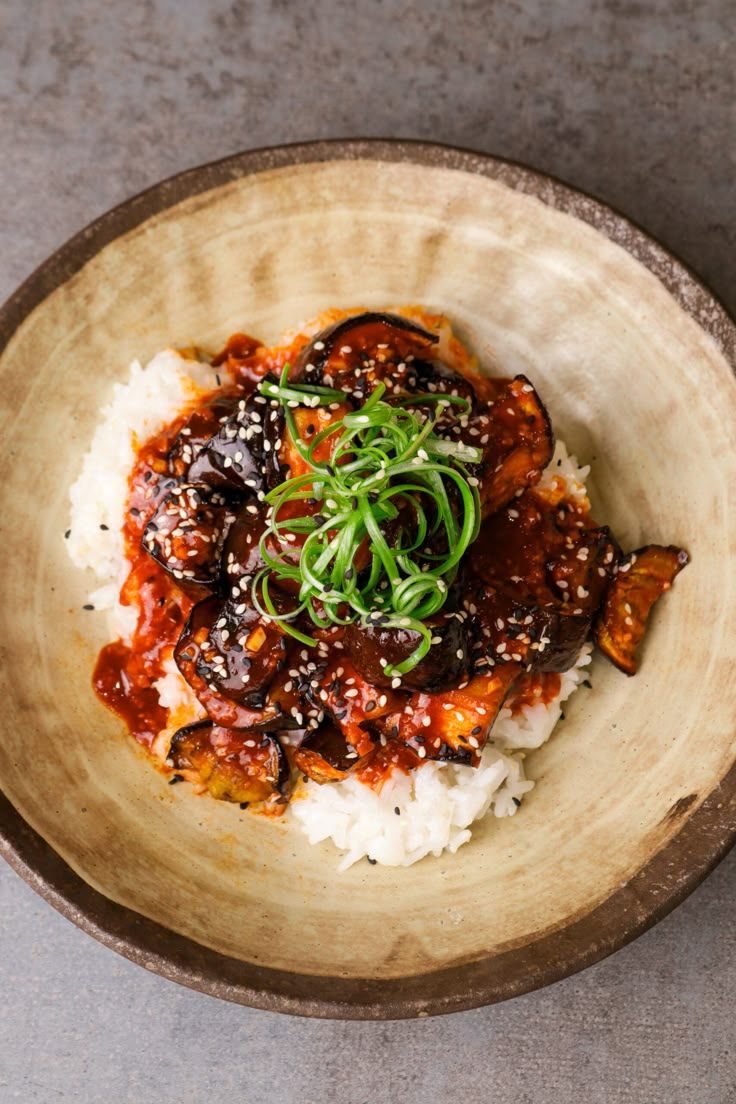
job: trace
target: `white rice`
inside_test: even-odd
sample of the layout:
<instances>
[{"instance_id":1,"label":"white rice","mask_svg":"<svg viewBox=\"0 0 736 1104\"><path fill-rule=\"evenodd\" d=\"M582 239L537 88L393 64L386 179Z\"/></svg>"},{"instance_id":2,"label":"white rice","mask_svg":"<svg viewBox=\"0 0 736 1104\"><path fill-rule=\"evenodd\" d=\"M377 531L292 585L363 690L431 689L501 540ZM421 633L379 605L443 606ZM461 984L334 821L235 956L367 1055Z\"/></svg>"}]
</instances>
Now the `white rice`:
<instances>
[{"instance_id":1,"label":"white rice","mask_svg":"<svg viewBox=\"0 0 736 1104\"><path fill-rule=\"evenodd\" d=\"M383 865L408 866L426 856L453 853L471 838L471 824L491 810L496 817L512 816L534 784L524 776L524 753L541 746L550 736L560 716L561 706L586 676L591 648L585 645L574 668L562 675L560 693L552 702L525 706L514 716L506 706L498 716L478 768L442 763L426 763L410 774L394 770L378 793L352 776L332 784L299 783L288 810L313 845L328 839L344 853L338 869L343 871L364 856ZM127 571L122 538L129 473L134 461L136 445L158 432L193 398L217 386L212 368L168 349L158 354L144 369L137 360L131 365L129 383L114 385L112 401L101 412L101 420L79 477L71 490L71 521L67 549L76 566L93 570L99 584L89 597L95 608L110 610L111 634L129 639L135 625L136 611L118 605L118 591ZM155 742L153 752L163 759L174 729L203 715L203 710L170 658L163 677L155 683L161 704L171 711L169 726ZM553 458L537 489L554 501L570 494L586 503L585 480L589 472L558 441Z\"/></svg>"}]
</instances>

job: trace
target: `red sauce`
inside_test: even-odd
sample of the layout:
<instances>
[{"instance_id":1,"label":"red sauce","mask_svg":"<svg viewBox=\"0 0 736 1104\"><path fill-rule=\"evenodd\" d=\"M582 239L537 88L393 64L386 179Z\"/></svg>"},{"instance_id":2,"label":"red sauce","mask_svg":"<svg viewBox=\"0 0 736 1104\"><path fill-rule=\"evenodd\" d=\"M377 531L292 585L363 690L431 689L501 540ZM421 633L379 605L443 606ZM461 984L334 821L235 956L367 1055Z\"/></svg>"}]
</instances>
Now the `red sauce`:
<instances>
[{"instance_id":1,"label":"red sauce","mask_svg":"<svg viewBox=\"0 0 736 1104\"><path fill-rule=\"evenodd\" d=\"M102 649L93 674L93 685L102 701L125 721L136 740L149 750L158 734L169 725L168 711L160 705L153 683L165 675L164 664L171 656L193 604L209 596L209 589L175 581L140 545L143 530L172 484L169 454L185 421L195 408L194 404L139 450L131 477L127 516L123 530L125 550L132 567L121 591L120 601L139 612L130 646L118 640ZM539 605L560 601L550 583L550 562L557 563L555 579L570 577L572 587L577 584L581 561L573 555L568 564L570 541L596 526L582 508L566 502L552 508L529 491L488 518L469 556L470 576L493 587L494 581L515 578L519 600L532 600ZM382 692L368 685L369 695L352 693L342 716L355 712L359 724L372 713L372 721L387 713L386 726L402 717L401 742L398 722L393 727L393 736L384 736L372 760L357 770L358 778L378 790L394 768L407 771L432 758L423 758L427 722L440 724L442 713L440 696L384 691L384 708L376 710L376 700ZM292 362L307 340L300 336L291 345L268 350L246 335L234 335L213 363L224 365L237 381L217 392L225 399L233 394L248 395L267 371L279 372L285 363ZM515 713L526 705L550 702L560 691L560 676L555 672L524 672L526 660L505 666L500 656L495 671L501 673L495 706L505 699ZM462 725L464 708L471 718L488 680L487 672L470 678L467 691L459 688L445 693ZM299 411L300 430L307 441L329 416L327 411ZM199 405L197 428L205 438L217 430L221 410ZM282 687L285 713L299 708L299 697L291 685L291 674L283 670L273 684ZM469 762L478 762L479 752L471 731L469 744L464 733L459 739ZM411 739L404 734L404 705L412 701L416 707ZM328 669L348 666L345 653L329 647ZM325 648L330 634L317 632ZM240 716L249 705L232 706ZM322 448L326 459L330 450L329 442Z\"/></svg>"},{"instance_id":2,"label":"red sauce","mask_svg":"<svg viewBox=\"0 0 736 1104\"><path fill-rule=\"evenodd\" d=\"M105 704L124 720L137 741L149 749L158 732L168 724L168 711L159 704L158 694L151 684L164 675L163 662L178 638L192 603L165 570L140 547L141 534L162 495L165 482L166 456L175 437L185 420L183 415L139 449L135 466L131 475L128 507L123 532L125 549L132 567L121 589L120 604L139 610L137 624L130 647L119 640L101 649L93 675L93 688Z\"/></svg>"}]
</instances>

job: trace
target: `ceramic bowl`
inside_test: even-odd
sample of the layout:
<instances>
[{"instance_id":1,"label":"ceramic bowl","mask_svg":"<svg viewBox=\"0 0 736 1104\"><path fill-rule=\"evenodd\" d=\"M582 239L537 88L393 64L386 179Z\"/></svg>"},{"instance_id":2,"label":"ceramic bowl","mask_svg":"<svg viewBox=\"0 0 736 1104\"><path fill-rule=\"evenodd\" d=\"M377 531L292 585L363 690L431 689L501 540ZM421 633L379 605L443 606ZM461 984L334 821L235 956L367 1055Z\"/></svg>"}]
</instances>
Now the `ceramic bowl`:
<instances>
[{"instance_id":1,"label":"ceramic bowl","mask_svg":"<svg viewBox=\"0 0 736 1104\"><path fill-rule=\"evenodd\" d=\"M0 772L3 851L13 866L60 911L102 941L150 970L217 996L268 1009L318 1016L388 1018L447 1012L496 1001L554 981L608 954L661 917L689 892L732 844L736 827L736 725L734 547L736 524L736 384L733 371L735 328L702 284L650 238L602 204L533 171L496 159L427 144L340 141L245 153L168 180L99 219L40 268L1 311L3 567L0 589L0 681L4 711ZM76 476L100 409L134 357L145 359L167 344L218 347L231 332L244 329L272 342L285 327L328 307L419 303L447 314L488 371L528 374L546 400L558 433L591 471L594 516L610 524L627 549L651 541L686 546L693 561L654 613L638 676L630 680L599 658L593 663L592 689L577 693L551 741L527 760L537 786L515 818L485 820L461 851L399 870L361 863L340 875L332 845L307 846L298 830L168 786L90 689L90 674L105 633L103 618L82 609L93 581L71 567L64 548L68 487Z\"/></svg>"}]
</instances>

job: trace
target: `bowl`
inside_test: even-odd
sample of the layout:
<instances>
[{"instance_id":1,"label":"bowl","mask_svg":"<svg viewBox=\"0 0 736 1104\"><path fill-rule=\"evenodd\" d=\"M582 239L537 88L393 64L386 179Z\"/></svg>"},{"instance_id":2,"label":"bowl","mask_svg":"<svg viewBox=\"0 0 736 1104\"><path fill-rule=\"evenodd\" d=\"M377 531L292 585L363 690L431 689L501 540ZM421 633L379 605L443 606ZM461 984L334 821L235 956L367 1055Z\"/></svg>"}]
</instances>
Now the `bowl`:
<instances>
[{"instance_id":1,"label":"bowl","mask_svg":"<svg viewBox=\"0 0 736 1104\"><path fill-rule=\"evenodd\" d=\"M472 1008L548 984L603 957L656 921L689 893L733 843L736 826L736 685L731 675L736 645L736 600L732 578L736 515L736 330L712 295L654 240L599 202L530 169L490 157L424 143L345 140L244 153L169 179L98 219L45 263L2 309L2 516L4 549L0 627L4 735L0 749L2 854L52 905L102 942L158 974L225 999L289 1013L350 1018L410 1017ZM651 541L686 546L693 560L653 615L639 674L631 680L597 657L590 690L577 693L551 741L528 759L529 775L539 783L515 818L484 821L462 850L402 870L361 864L337 875L338 853L328 844L310 848L295 828L169 787L93 693L89 676L106 631L101 617L83 609L91 583L66 558L67 495L103 404L133 357L145 359L167 344L214 346L242 328L272 342L284 328L325 308L411 303L443 311L492 372L529 375L546 401L558 433L591 469L593 514L611 525L627 549Z\"/></svg>"}]
</instances>

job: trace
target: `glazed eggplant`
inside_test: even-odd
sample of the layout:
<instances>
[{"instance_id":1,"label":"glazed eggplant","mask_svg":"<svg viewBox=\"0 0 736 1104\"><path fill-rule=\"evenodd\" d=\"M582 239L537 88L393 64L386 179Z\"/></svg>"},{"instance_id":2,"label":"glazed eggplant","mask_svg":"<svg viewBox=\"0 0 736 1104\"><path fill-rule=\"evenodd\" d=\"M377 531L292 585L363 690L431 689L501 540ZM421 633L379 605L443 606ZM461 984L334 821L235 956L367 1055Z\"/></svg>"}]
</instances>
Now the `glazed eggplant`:
<instances>
[{"instance_id":1,"label":"glazed eggplant","mask_svg":"<svg viewBox=\"0 0 736 1104\"><path fill-rule=\"evenodd\" d=\"M189 585L215 587L219 574L220 554L230 526L235 519L232 501L208 487L200 484L182 483L173 488L160 503L143 531L141 547L178 581Z\"/></svg>"},{"instance_id":2,"label":"glazed eggplant","mask_svg":"<svg viewBox=\"0 0 736 1104\"><path fill-rule=\"evenodd\" d=\"M396 737L424 759L470 764L477 760L487 740L490 729L510 689L523 672L523 665L512 661L475 675L466 685L438 694L419 693L412 696L404 712L397 718Z\"/></svg>"},{"instance_id":3,"label":"glazed eggplant","mask_svg":"<svg viewBox=\"0 0 736 1104\"><path fill-rule=\"evenodd\" d=\"M288 763L277 738L273 735L230 729L213 724L211 720L204 720L179 729L172 738L168 759L176 771L191 772L215 799L238 803L256 803L275 799L281 801L286 791L290 773Z\"/></svg>"},{"instance_id":4,"label":"glazed eggplant","mask_svg":"<svg viewBox=\"0 0 736 1104\"><path fill-rule=\"evenodd\" d=\"M402 687L411 690L438 691L459 683L468 669L468 647L467 614L463 611L443 611L425 622L432 632L433 642L426 656L413 668L402 676ZM379 619L363 624L356 622L346 626L345 646L356 669L367 682L377 687L390 688L392 680L384 672L385 666L401 664L416 650L422 638L415 630L405 628L383 627Z\"/></svg>"},{"instance_id":5,"label":"glazed eggplant","mask_svg":"<svg viewBox=\"0 0 736 1104\"><path fill-rule=\"evenodd\" d=\"M416 389L416 372L412 365L413 359L425 357L439 341L437 336L401 316L378 312L366 312L342 320L320 332L298 355L290 377L295 381L329 386L343 391L359 401L368 397L378 382L385 382L390 393Z\"/></svg>"},{"instance_id":6,"label":"glazed eggplant","mask_svg":"<svg viewBox=\"0 0 736 1104\"><path fill-rule=\"evenodd\" d=\"M229 529L223 545L221 558L222 582L228 592L232 587L237 589L236 597L242 593L250 602L250 597L247 593L250 583L265 565L260 548L260 541L266 529L265 511L260 505L253 502L247 502L240 510Z\"/></svg>"},{"instance_id":7,"label":"glazed eggplant","mask_svg":"<svg viewBox=\"0 0 736 1104\"><path fill-rule=\"evenodd\" d=\"M469 420L467 428L460 429L459 437L468 444L483 448L483 457L478 465L469 465L469 470L479 482L479 495L484 518L494 513L522 492L538 483L553 454L555 439L548 413L533 386L525 376L519 375L509 381L498 381L500 386L493 404L484 412Z\"/></svg>"},{"instance_id":8,"label":"glazed eggplant","mask_svg":"<svg viewBox=\"0 0 736 1104\"><path fill-rule=\"evenodd\" d=\"M218 430L199 450L190 467L188 477L191 481L202 482L214 487L254 496L281 482L284 477L277 459L283 434L283 411L279 403L271 402L262 395L256 394L246 399L241 398L232 414L221 422Z\"/></svg>"},{"instance_id":9,"label":"glazed eggplant","mask_svg":"<svg viewBox=\"0 0 736 1104\"><path fill-rule=\"evenodd\" d=\"M349 774L367 765L373 758L377 749L377 744L365 738L361 741L361 752L347 742L344 734L335 724L325 723L315 731L309 734L293 753L294 763L297 769L314 781L321 784L341 780Z\"/></svg>"},{"instance_id":10,"label":"glazed eggplant","mask_svg":"<svg viewBox=\"0 0 736 1104\"><path fill-rule=\"evenodd\" d=\"M476 636L474 652L476 663L480 665L487 659L496 664L512 662L521 663L526 669L550 672L562 672L572 667L590 631L592 614L566 607L560 603L540 604L520 601L513 593L482 583L472 587L469 606L473 611L473 626Z\"/></svg>"},{"instance_id":11,"label":"glazed eggplant","mask_svg":"<svg viewBox=\"0 0 736 1104\"><path fill-rule=\"evenodd\" d=\"M264 709L267 689L286 659L289 639L276 621L263 617L250 602L231 598L226 601L213 597L199 603L193 607L175 648L174 656L179 670L213 718L233 728L251 727L259 724L257 714ZM246 707L239 713L233 705Z\"/></svg>"},{"instance_id":12,"label":"glazed eggplant","mask_svg":"<svg viewBox=\"0 0 736 1104\"><path fill-rule=\"evenodd\" d=\"M566 536L564 549L559 549L545 564L548 585L564 602L594 616L599 607L610 581L615 575L622 553L618 543L608 527L591 528L576 528ZM557 518L566 509L563 505L556 509Z\"/></svg>"},{"instance_id":13,"label":"glazed eggplant","mask_svg":"<svg viewBox=\"0 0 736 1104\"><path fill-rule=\"evenodd\" d=\"M328 714L349 746L348 750L357 752L359 758L368 751L372 741L371 730L377 722L388 715L402 710L408 696L391 689L379 690L364 679L342 652L331 658L327 664L319 669L319 680L316 687L311 684L307 690L307 697L317 711Z\"/></svg>"},{"instance_id":14,"label":"glazed eggplant","mask_svg":"<svg viewBox=\"0 0 736 1104\"><path fill-rule=\"evenodd\" d=\"M651 544L630 553L619 562L616 575L608 588L600 614L594 625L594 635L597 646L619 669L630 676L636 673L638 664L637 651L642 640L652 607L659 597L670 589L675 577L689 562L688 552L676 546L660 546Z\"/></svg>"},{"instance_id":15,"label":"glazed eggplant","mask_svg":"<svg viewBox=\"0 0 736 1104\"><path fill-rule=\"evenodd\" d=\"M199 455L202 449L218 431L223 422L233 414L238 405L238 395L235 391L217 395L203 406L197 409L189 416L176 437L167 456L168 469L176 479L193 482L204 481L190 478L190 468Z\"/></svg>"}]
</instances>

